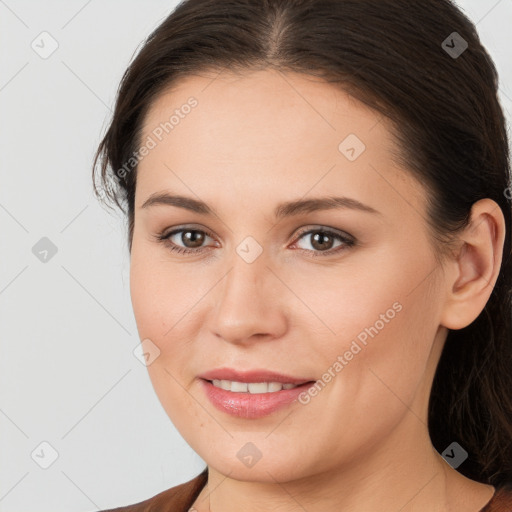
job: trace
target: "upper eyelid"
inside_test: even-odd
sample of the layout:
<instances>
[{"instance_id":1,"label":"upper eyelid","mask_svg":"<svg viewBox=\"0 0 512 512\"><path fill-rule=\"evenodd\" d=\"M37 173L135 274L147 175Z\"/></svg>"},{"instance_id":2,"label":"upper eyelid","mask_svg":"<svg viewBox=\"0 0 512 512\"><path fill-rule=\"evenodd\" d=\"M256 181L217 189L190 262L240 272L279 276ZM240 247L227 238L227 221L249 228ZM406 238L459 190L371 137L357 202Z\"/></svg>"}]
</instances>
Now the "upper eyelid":
<instances>
[{"instance_id":1,"label":"upper eyelid","mask_svg":"<svg viewBox=\"0 0 512 512\"><path fill-rule=\"evenodd\" d=\"M301 236L305 234L309 234L310 232L321 231L334 234L335 235L346 238L354 239L354 237L348 233L342 230L337 229L326 226L318 225L311 225L305 228L301 228L296 236Z\"/></svg>"}]
</instances>

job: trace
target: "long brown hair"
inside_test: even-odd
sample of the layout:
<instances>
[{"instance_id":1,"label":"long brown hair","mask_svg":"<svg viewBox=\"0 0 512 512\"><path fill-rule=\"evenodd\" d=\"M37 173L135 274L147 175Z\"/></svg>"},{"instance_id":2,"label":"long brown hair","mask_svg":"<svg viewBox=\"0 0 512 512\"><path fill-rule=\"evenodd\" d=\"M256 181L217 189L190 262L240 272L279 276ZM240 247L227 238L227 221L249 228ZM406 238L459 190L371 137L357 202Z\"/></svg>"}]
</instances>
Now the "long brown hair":
<instances>
[{"instance_id":1,"label":"long brown hair","mask_svg":"<svg viewBox=\"0 0 512 512\"><path fill-rule=\"evenodd\" d=\"M504 214L507 229L500 274L488 303L477 319L464 329L450 331L435 375L429 405L429 431L434 446L440 453L455 440L470 454L458 470L471 479L498 486L512 483L512 441L511 222L509 148L505 119L498 98L498 76L493 61L481 43L474 24L449 0L212 0L184 0L148 38L122 77L113 117L94 159L93 180L96 195L127 212L129 251L132 243L137 166L131 157L139 146L142 122L156 96L188 74L214 69L244 70L270 67L318 76L332 82L389 119L402 151L398 158L425 187L429 201L428 222L438 254L444 254L454 236L467 225L473 203L484 197L494 199ZM96 169L99 163L101 190L96 185Z\"/></svg>"}]
</instances>

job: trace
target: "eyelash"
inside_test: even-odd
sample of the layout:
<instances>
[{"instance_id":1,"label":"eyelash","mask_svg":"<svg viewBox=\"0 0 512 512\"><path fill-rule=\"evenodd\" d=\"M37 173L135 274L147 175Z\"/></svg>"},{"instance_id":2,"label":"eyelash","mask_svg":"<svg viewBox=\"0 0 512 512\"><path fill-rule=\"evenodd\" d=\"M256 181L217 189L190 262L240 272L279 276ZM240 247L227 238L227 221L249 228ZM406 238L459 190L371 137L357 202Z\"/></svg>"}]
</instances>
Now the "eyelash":
<instances>
[{"instance_id":1,"label":"eyelash","mask_svg":"<svg viewBox=\"0 0 512 512\"><path fill-rule=\"evenodd\" d=\"M327 228L321 227L298 233L297 241L301 239L304 235L309 235L313 233L321 233L326 234L344 243L337 248L326 251L319 251L304 249L298 249L296 250L312 253L310 257L325 257L333 255L348 249L356 245L356 240L351 237L344 236ZM214 238L213 234L207 230L190 228L179 228L168 233L162 232L157 235L156 236L157 241L164 244L167 248L176 253L185 254L198 254L203 252L207 248L192 249L180 247L170 241L170 237L178 233L190 231L202 233L212 238Z\"/></svg>"}]
</instances>

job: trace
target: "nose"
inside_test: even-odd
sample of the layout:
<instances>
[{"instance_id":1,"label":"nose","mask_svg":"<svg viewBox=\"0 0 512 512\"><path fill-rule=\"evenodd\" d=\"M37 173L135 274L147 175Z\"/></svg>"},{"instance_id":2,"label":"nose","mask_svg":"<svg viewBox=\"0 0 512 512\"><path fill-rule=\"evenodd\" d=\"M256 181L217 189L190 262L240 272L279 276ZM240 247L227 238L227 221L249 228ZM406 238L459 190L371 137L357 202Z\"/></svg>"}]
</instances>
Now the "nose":
<instances>
[{"instance_id":1,"label":"nose","mask_svg":"<svg viewBox=\"0 0 512 512\"><path fill-rule=\"evenodd\" d=\"M286 296L287 290L267 265L267 260L262 255L250 264L235 254L233 258L233 263L224 278L218 285L215 305L210 318L210 328L214 335L230 343L237 344L250 344L258 341L275 339L281 337L286 330L288 317L284 304L290 304L290 298Z\"/></svg>"}]
</instances>

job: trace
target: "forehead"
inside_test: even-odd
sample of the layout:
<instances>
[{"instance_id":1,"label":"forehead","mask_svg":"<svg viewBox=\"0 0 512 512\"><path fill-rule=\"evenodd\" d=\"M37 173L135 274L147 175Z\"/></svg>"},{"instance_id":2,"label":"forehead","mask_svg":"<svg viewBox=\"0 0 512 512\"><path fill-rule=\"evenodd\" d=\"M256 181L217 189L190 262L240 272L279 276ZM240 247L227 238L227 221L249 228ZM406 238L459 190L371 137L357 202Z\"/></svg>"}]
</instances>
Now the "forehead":
<instances>
[{"instance_id":1,"label":"forehead","mask_svg":"<svg viewBox=\"0 0 512 512\"><path fill-rule=\"evenodd\" d=\"M265 70L238 74L226 72L208 73L182 78L172 87L157 97L144 120L141 143L152 140L155 145L138 164L137 193L140 198L163 188L176 186L178 175L203 195L222 183L227 193L239 191L250 184L253 194L268 194L269 185L302 197L312 186L327 191L333 187L352 189L357 181L360 191L371 195L387 184L381 176L400 180L409 193L422 195L423 191L405 170L399 168L392 160L392 152L397 150L386 119L357 100L345 91L316 77L273 70Z\"/></svg>"},{"instance_id":2,"label":"forehead","mask_svg":"<svg viewBox=\"0 0 512 512\"><path fill-rule=\"evenodd\" d=\"M181 78L178 82L158 96L151 106L144 122L144 133L148 134L162 122L168 121L174 112L180 117L172 121L172 139L178 141L187 128L187 124L194 123L194 128L204 128L196 136L203 134L210 137L215 133L215 148L222 149L217 142L235 143L249 139L262 143L277 140L287 143L301 136L314 141L328 134L332 137L341 137L345 131L350 130L361 138L379 124L381 129L376 131L374 139L387 135L381 115L362 104L344 90L317 77L269 69L236 74L225 71L215 74L194 75ZM190 110L187 106L193 97L197 105ZM188 116L194 120L185 122Z\"/></svg>"}]
</instances>

